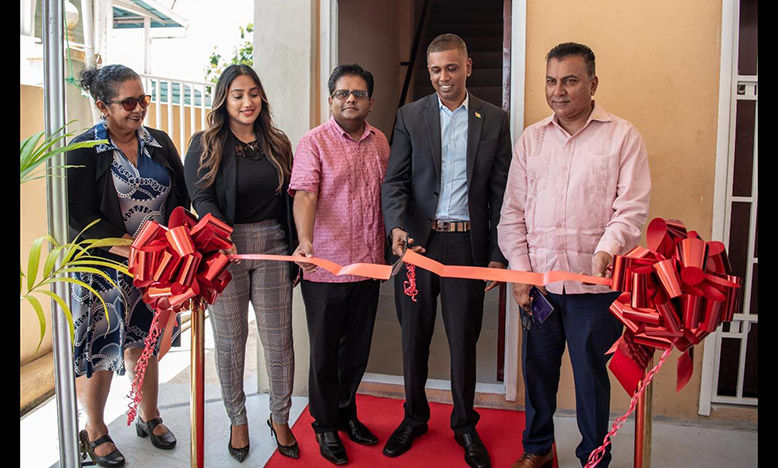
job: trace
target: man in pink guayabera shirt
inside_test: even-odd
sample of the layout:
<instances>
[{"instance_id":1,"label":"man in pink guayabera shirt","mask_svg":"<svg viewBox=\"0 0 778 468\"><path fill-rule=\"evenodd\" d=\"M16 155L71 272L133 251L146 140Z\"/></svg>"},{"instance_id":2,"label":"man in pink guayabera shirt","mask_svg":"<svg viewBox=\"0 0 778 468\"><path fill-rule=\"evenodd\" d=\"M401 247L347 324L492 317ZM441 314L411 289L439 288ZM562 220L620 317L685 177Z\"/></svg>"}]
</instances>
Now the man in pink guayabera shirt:
<instances>
[{"instance_id":1,"label":"man in pink guayabera shirt","mask_svg":"<svg viewBox=\"0 0 778 468\"><path fill-rule=\"evenodd\" d=\"M386 242L381 205L381 186L386 173L390 150L387 139L381 131L367 123L366 118L374 104L372 74L355 64L336 66L328 82L331 117L329 121L311 130L300 140L295 153L289 191L294 198L293 213L300 243L293 255L304 257L317 256L344 266L355 263L384 264ZM355 395L367 365L379 294L380 281L352 275L336 276L301 259L298 263L302 269L301 291L305 305L310 345L309 391L309 409L314 420L312 424L322 457L335 464L348 463L348 457L337 431L342 430L357 444L374 445L379 441L357 418Z\"/></svg>"},{"instance_id":2,"label":"man in pink guayabera shirt","mask_svg":"<svg viewBox=\"0 0 778 468\"><path fill-rule=\"evenodd\" d=\"M638 244L647 217L651 184L646 149L640 134L632 124L605 111L593 98L598 85L594 53L585 45L565 42L551 49L546 58L546 100L555 114L526 128L515 145L498 228L498 242L512 269L542 273L555 270L607 277L614 255L625 253ZM617 295L606 286L563 281L534 292L529 284L513 284L513 297L521 308L523 329L522 352L525 389L526 427L523 433L524 455L513 467L528 468L552 466L554 434L553 422L562 356L567 342L573 369L576 397L576 415L582 441L576 449L576 455L584 466L591 452L601 445L608 430L610 387L605 353L621 334L622 325L608 310ZM544 296L555 309L542 323L533 312L532 301L542 301ZM599 466L608 466L611 458L609 447Z\"/></svg>"}]
</instances>

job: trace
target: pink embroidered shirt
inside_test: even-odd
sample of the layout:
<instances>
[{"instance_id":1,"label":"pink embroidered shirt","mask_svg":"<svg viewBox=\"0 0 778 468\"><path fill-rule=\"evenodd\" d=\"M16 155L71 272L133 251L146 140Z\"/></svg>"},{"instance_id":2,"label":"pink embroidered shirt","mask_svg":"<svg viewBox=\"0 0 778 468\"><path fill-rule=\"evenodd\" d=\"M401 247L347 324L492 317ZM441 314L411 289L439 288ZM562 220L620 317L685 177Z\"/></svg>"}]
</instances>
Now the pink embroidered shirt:
<instances>
[{"instance_id":1,"label":"pink embroidered shirt","mask_svg":"<svg viewBox=\"0 0 778 468\"><path fill-rule=\"evenodd\" d=\"M359 140L355 140L331 117L329 121L307 132L300 141L295 152L289 190L292 197L298 189L318 195L313 234L313 244L314 256L332 261L343 266L354 263L366 263L385 264L384 249L386 240L381 209L381 188L386 172L390 151L387 139L381 131L365 122L365 129ZM350 275L335 276L320 267L312 273L303 273L304 279L316 282L352 282L366 280L362 277Z\"/></svg>"},{"instance_id":2,"label":"pink embroidered shirt","mask_svg":"<svg viewBox=\"0 0 778 468\"><path fill-rule=\"evenodd\" d=\"M553 270L592 274L592 256L598 251L605 251L611 255L624 254L638 244L647 217L651 184L646 150L642 137L636 128L625 120L606 112L597 103L583 128L571 136L559 125L556 117L552 116L526 128L515 145L498 228L498 243L511 269L543 273ZM564 290L568 294L610 292L606 286L567 281L547 285L547 291L560 294Z\"/></svg>"}]
</instances>

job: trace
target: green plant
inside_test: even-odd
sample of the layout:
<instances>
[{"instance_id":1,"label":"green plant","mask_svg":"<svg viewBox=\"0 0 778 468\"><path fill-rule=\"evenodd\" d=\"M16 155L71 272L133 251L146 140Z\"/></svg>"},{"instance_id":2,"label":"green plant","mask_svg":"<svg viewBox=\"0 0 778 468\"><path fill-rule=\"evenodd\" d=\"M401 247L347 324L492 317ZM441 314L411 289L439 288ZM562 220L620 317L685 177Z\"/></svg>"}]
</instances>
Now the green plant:
<instances>
[{"instance_id":1,"label":"green plant","mask_svg":"<svg viewBox=\"0 0 778 468\"><path fill-rule=\"evenodd\" d=\"M29 253L26 275L20 264L20 302L27 301L35 310L40 326L40 338L36 350L40 348L45 332L45 316L40 302L36 296L42 295L51 298L59 305L68 320L71 342L74 340L73 319L66 300L50 290L51 285L56 282L80 285L97 296L106 310L106 304L91 286L69 275L73 273L90 273L99 275L116 287L110 276L98 268L103 267L112 268L130 276L127 266L120 262L91 255L89 250L94 248L131 245L132 240L119 238L89 239L76 243L68 243L60 244L52 235L45 235L34 240ZM74 143L52 149L57 142L73 134L64 133L65 125L41 141L44 131L23 140L20 145L20 184L45 177L55 176L40 166L58 154L75 149L92 147L108 140L96 140ZM51 247L41 270L40 265L43 245L48 241ZM59 165L50 168L64 168L80 166ZM99 221L95 219L85 230ZM38 281L39 271L42 277Z\"/></svg>"},{"instance_id":2,"label":"green plant","mask_svg":"<svg viewBox=\"0 0 778 468\"><path fill-rule=\"evenodd\" d=\"M245 28L239 25L240 37L243 42L233 50L233 55L229 62L220 54L216 46L209 57L209 65L204 71L204 80L215 84L222 72L228 65L239 64L253 66L253 44L251 40L246 40L246 36L253 31L253 23L248 23Z\"/></svg>"}]
</instances>

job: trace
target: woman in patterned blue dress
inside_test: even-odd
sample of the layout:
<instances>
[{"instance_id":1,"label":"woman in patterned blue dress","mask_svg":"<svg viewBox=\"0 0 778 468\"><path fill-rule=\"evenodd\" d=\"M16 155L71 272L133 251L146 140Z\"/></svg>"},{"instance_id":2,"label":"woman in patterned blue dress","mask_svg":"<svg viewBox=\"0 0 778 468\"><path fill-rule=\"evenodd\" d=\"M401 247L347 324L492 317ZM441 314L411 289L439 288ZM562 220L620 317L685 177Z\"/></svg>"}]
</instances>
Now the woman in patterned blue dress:
<instances>
[{"instance_id":1,"label":"woman in patterned blue dress","mask_svg":"<svg viewBox=\"0 0 778 468\"><path fill-rule=\"evenodd\" d=\"M142 126L150 99L145 93L139 75L124 65L109 65L98 69L87 69L81 73L81 87L89 91L102 115L102 121L72 141L107 139L108 144L67 152L67 164L75 166L67 169L70 232L72 239L95 219L101 220L85 231L82 237L90 239L113 237L134 238L149 219L165 225L172 210L178 206L189 207L181 159L167 133ZM153 313L141 299L141 293L132 284L132 279L111 269L105 269L119 288L114 287L98 275L80 274L79 278L97 290L106 303L108 318L100 300L86 289L73 287L73 315L75 330L74 360L78 401L88 417L84 428L79 434L80 442L99 466L121 467L126 461L110 438L103 414L113 374L123 375L128 370L134 378L134 367L143 350L144 340L150 329ZM148 360L136 424L136 433L142 437L151 436L151 443L159 449L173 449L176 443L175 435L162 423L157 403L158 365L155 357ZM130 246L114 246L109 249L97 249L93 254L126 262L130 251Z\"/></svg>"}]
</instances>

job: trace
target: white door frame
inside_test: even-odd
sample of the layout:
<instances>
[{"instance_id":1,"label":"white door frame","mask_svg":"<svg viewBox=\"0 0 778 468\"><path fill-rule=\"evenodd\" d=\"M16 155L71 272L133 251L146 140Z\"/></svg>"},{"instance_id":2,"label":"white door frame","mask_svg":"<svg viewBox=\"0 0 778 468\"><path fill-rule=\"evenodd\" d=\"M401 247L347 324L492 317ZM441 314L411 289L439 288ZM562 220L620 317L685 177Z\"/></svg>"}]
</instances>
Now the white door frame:
<instances>
[{"instance_id":1,"label":"white door frame","mask_svg":"<svg viewBox=\"0 0 778 468\"><path fill-rule=\"evenodd\" d=\"M512 143L519 137L524 128L524 100L526 41L526 22L527 0L512 0L511 11L511 67L510 80L511 98L510 120L513 131ZM338 0L321 0L319 15L320 71L318 79L322 97L328 95L327 82L332 69L338 65ZM515 401L517 397L519 350L519 328L518 310L510 299L512 295L508 292L506 300L504 381L503 390L508 401ZM322 123L329 118L329 109L323 105L320 117Z\"/></svg>"},{"instance_id":2,"label":"white door frame","mask_svg":"<svg viewBox=\"0 0 778 468\"><path fill-rule=\"evenodd\" d=\"M729 154L734 142L730 137L736 108L733 104L733 89L736 84L733 79L737 55L736 38L739 15L739 0L722 0L721 45L719 91L718 127L717 136L713 205L712 240L725 240L728 182ZM718 336L721 332L720 328L705 339L704 346L698 415L710 416L711 402L714 393L716 372L716 358L720 352Z\"/></svg>"}]
</instances>

